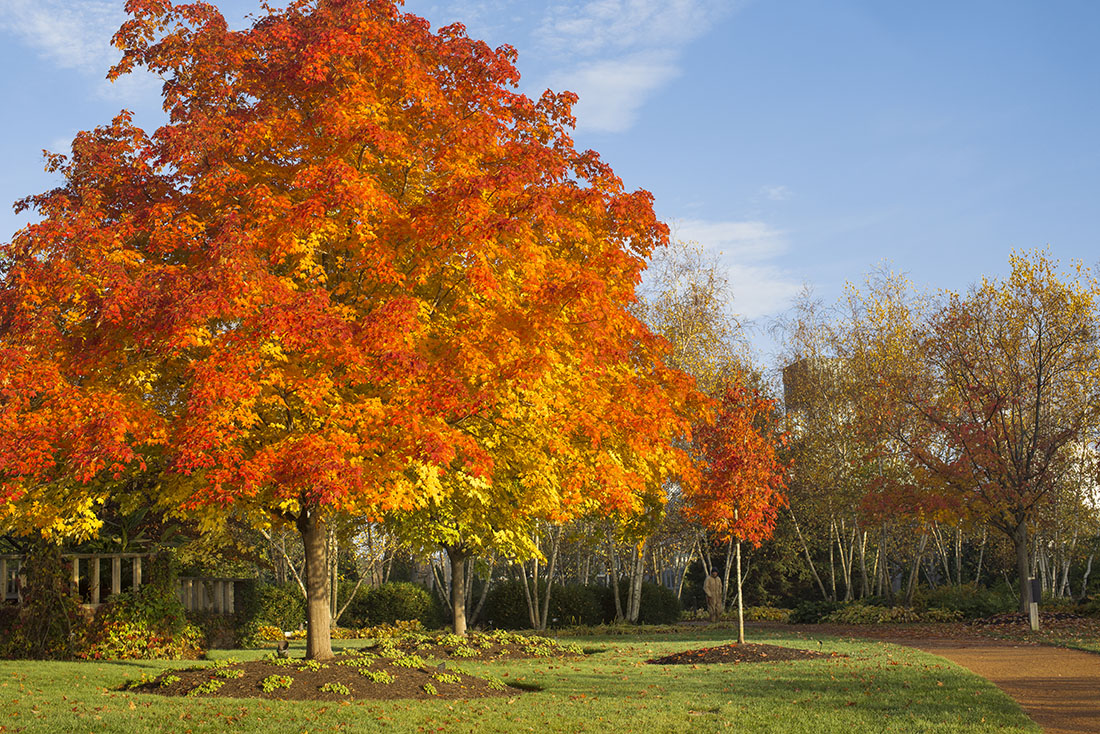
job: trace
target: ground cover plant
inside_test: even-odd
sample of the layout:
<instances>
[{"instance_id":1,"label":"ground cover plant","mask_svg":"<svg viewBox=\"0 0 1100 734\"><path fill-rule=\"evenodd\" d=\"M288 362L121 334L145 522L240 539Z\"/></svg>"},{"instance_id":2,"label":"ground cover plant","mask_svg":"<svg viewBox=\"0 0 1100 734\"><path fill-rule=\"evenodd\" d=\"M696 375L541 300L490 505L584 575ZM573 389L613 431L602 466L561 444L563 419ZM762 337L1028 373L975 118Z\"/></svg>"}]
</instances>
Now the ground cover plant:
<instances>
[{"instance_id":1,"label":"ground cover plant","mask_svg":"<svg viewBox=\"0 0 1100 734\"><path fill-rule=\"evenodd\" d=\"M168 697L124 689L125 684L163 673L183 677L182 669L195 663L159 661L91 662L0 662L0 726L34 732L226 732L344 732L440 730L451 732L599 731L700 732L735 730L799 734L805 731L990 733L1039 731L1014 703L990 683L936 657L884 643L823 638L811 644L830 656L821 659L745 665L649 665L644 661L678 652L729 643L729 629L683 628L658 634L600 635L560 639L594 651L586 656L515 659L474 659L462 662L426 660L428 670L442 662L472 675L493 677L518 687L507 695L456 701L441 696L387 701L348 700L335 691L330 700L303 701L228 698L214 695ZM783 631L752 630L752 641L786 647L807 648L807 642ZM264 651L236 651L231 654L242 662L263 660ZM334 640L336 650L365 650L367 642ZM302 664L303 645L295 642L290 652L295 665ZM304 672L289 667L268 673L296 678ZM226 661L228 654L214 651L212 664ZM225 689L235 679L216 677ZM227 663L220 670L233 670L236 663ZM448 684L432 683L441 693Z\"/></svg>"}]
</instances>

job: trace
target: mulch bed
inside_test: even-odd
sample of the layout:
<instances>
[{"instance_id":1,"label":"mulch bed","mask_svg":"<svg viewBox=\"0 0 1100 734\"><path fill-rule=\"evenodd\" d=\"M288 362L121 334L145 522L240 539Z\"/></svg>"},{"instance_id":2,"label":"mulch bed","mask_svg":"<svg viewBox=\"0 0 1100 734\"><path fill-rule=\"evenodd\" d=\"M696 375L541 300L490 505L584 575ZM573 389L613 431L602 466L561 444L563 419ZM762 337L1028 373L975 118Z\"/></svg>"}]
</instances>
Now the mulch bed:
<instances>
[{"instance_id":1,"label":"mulch bed","mask_svg":"<svg viewBox=\"0 0 1100 734\"><path fill-rule=\"evenodd\" d=\"M280 658L274 655L261 660L241 663L222 663L204 667L165 671L152 680L132 685L129 690L167 696L261 698L267 699L340 701L362 699L464 699L514 695L533 688L520 683L469 675L459 670L462 659L494 660L574 656L584 654L575 646L564 646L546 637L472 635L458 644L423 635L383 639L366 648L346 650L333 659L321 663L295 658Z\"/></svg>"},{"instance_id":2,"label":"mulch bed","mask_svg":"<svg viewBox=\"0 0 1100 734\"><path fill-rule=\"evenodd\" d=\"M163 672L156 679L130 687L132 691L170 696L255 698L278 700L320 700L325 701L409 699L466 699L516 695L522 691L502 683L458 672L452 665L428 663L411 667L401 666L386 658L343 655L319 665L298 659L273 661L263 660ZM381 680L373 680L361 671L367 671Z\"/></svg>"},{"instance_id":3,"label":"mulch bed","mask_svg":"<svg viewBox=\"0 0 1100 734\"><path fill-rule=\"evenodd\" d=\"M734 643L720 646L690 650L646 661L650 664L667 665L770 662L840 657L847 657L838 653L830 653L772 645L751 643L741 644Z\"/></svg>"}]
</instances>

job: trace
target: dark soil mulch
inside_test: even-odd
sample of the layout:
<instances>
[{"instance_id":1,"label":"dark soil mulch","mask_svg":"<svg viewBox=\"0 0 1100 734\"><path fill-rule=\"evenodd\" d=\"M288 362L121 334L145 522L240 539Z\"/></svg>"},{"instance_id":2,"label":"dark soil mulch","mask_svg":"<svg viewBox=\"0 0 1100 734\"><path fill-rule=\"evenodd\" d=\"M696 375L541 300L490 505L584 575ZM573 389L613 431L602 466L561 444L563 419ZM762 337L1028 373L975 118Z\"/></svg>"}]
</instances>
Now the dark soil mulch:
<instances>
[{"instance_id":1,"label":"dark soil mulch","mask_svg":"<svg viewBox=\"0 0 1100 734\"><path fill-rule=\"evenodd\" d=\"M269 659L162 672L156 679L131 686L132 691L170 696L227 697L294 700L415 699L463 699L515 695L521 691L502 682L458 672L453 664L428 662L413 656L386 657L355 651L322 663L297 659ZM265 680L270 690L264 690Z\"/></svg>"},{"instance_id":2,"label":"dark soil mulch","mask_svg":"<svg viewBox=\"0 0 1100 734\"><path fill-rule=\"evenodd\" d=\"M720 646L685 651L662 657L648 660L648 664L669 665L756 662L767 662L840 657L847 657L838 653L828 653L773 645L748 643L742 644L734 643Z\"/></svg>"}]
</instances>

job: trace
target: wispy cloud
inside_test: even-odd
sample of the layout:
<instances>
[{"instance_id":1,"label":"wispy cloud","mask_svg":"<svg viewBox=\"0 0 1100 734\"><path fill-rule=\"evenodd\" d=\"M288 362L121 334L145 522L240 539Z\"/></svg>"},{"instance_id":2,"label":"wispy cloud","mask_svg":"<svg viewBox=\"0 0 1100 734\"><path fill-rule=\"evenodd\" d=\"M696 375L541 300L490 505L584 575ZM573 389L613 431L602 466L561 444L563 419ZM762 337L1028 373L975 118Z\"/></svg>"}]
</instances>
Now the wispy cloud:
<instances>
[{"instance_id":1,"label":"wispy cloud","mask_svg":"<svg viewBox=\"0 0 1100 734\"><path fill-rule=\"evenodd\" d=\"M104 79L108 69L121 57L121 52L110 44L111 38L126 18L122 3L99 0L0 0L0 30L14 35L46 61L62 69L71 69L100 81L93 89L97 95L111 99L130 100L144 97L160 83L156 78L142 71L131 74L112 84Z\"/></svg>"},{"instance_id":2,"label":"wispy cloud","mask_svg":"<svg viewBox=\"0 0 1100 734\"><path fill-rule=\"evenodd\" d=\"M790 199L792 195L791 191L788 187L781 185L766 185L761 187L760 192L768 201L784 201Z\"/></svg>"},{"instance_id":3,"label":"wispy cloud","mask_svg":"<svg viewBox=\"0 0 1100 734\"><path fill-rule=\"evenodd\" d=\"M632 52L642 48L669 48L680 47L706 32L711 22L729 10L731 3L723 0L558 0L551 3L535 36L548 51L570 55L600 55L608 53Z\"/></svg>"},{"instance_id":4,"label":"wispy cloud","mask_svg":"<svg viewBox=\"0 0 1100 734\"><path fill-rule=\"evenodd\" d=\"M755 319L780 312L788 307L801 288L801 282L775 261L786 253L788 244L785 233L761 221L721 221L683 220L672 224L673 238L696 242L715 255L726 269L729 285L734 298L733 307L737 313L749 319Z\"/></svg>"},{"instance_id":5,"label":"wispy cloud","mask_svg":"<svg viewBox=\"0 0 1100 734\"><path fill-rule=\"evenodd\" d=\"M85 0L74 2L62 2L58 0L0 0L0 28L21 37L26 44L36 49L43 58L62 68L92 69L101 74L120 57L119 52L110 46L110 38L125 19L122 3Z\"/></svg>"},{"instance_id":6,"label":"wispy cloud","mask_svg":"<svg viewBox=\"0 0 1100 734\"><path fill-rule=\"evenodd\" d=\"M577 92L581 99L576 109L579 128L618 133L632 126L641 108L651 95L680 75L679 55L686 45L709 30L718 18L732 10L735 0L552 0L533 36L536 43L548 56L559 60L560 67L550 76L551 86Z\"/></svg>"},{"instance_id":7,"label":"wispy cloud","mask_svg":"<svg viewBox=\"0 0 1100 734\"><path fill-rule=\"evenodd\" d=\"M567 89L579 95L579 101L573 109L581 127L608 132L621 132L632 125L647 97L677 75L678 71L667 53L659 52L652 54L640 53L621 58L586 62L550 78L550 86L559 89Z\"/></svg>"}]
</instances>

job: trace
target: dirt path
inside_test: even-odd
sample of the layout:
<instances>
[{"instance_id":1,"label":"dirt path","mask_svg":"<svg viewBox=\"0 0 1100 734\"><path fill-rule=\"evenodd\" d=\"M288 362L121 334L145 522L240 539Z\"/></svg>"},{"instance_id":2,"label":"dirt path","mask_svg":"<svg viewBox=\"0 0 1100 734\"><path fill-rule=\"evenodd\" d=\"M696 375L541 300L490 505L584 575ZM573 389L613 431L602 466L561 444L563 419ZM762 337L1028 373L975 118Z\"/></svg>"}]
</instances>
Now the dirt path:
<instances>
[{"instance_id":1,"label":"dirt path","mask_svg":"<svg viewBox=\"0 0 1100 734\"><path fill-rule=\"evenodd\" d=\"M1045 734L1100 734L1100 655L1075 650L981 637L964 638L899 635L869 627L821 625L806 625L800 629L814 628L822 634L870 638L909 646L943 657L988 679L1019 703L1028 715L1040 725Z\"/></svg>"}]
</instances>

